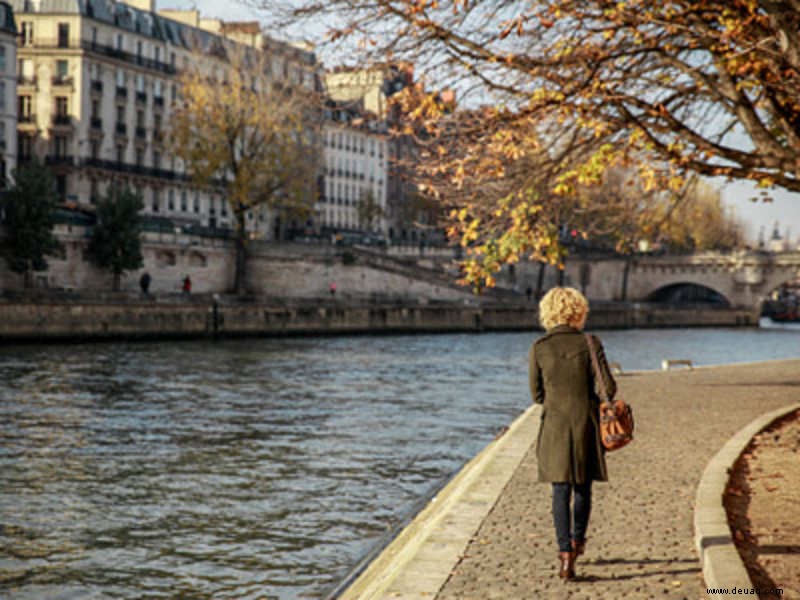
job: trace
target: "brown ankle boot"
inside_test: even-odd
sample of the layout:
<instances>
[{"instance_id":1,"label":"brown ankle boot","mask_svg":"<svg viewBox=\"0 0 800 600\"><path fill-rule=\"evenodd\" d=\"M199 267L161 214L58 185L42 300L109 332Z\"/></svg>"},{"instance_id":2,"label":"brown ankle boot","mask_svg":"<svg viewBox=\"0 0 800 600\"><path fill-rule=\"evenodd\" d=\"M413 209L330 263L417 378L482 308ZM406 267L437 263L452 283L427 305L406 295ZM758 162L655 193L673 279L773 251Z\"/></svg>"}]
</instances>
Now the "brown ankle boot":
<instances>
[{"instance_id":1,"label":"brown ankle boot","mask_svg":"<svg viewBox=\"0 0 800 600\"><path fill-rule=\"evenodd\" d=\"M575 552L559 552L560 566L559 577L565 580L573 579L575 575L574 567L575 563Z\"/></svg>"},{"instance_id":2,"label":"brown ankle boot","mask_svg":"<svg viewBox=\"0 0 800 600\"><path fill-rule=\"evenodd\" d=\"M578 541L572 540L572 548L574 553L576 557L582 556L585 551L586 541Z\"/></svg>"}]
</instances>

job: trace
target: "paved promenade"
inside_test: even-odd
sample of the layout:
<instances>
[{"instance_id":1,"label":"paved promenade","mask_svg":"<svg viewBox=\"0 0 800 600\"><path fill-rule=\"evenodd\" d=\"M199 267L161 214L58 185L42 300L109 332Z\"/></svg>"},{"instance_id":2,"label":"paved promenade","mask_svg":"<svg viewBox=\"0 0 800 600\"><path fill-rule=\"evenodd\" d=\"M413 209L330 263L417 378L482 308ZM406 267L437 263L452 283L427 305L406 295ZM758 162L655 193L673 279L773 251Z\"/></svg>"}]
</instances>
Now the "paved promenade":
<instances>
[{"instance_id":1,"label":"paved promenade","mask_svg":"<svg viewBox=\"0 0 800 600\"><path fill-rule=\"evenodd\" d=\"M763 413L797 401L797 387L800 383L800 360L628 375L617 377L621 394L633 405L638 437L630 447L608 455L610 483L596 484L587 552L578 563L578 580L565 584L557 578L556 549L550 511L550 487L536 482L536 463L533 448L529 451L437 596L437 600L575 598L616 600L638 598L697 599L707 597L693 540L693 506L697 484L708 461L733 434Z\"/></svg>"}]
</instances>

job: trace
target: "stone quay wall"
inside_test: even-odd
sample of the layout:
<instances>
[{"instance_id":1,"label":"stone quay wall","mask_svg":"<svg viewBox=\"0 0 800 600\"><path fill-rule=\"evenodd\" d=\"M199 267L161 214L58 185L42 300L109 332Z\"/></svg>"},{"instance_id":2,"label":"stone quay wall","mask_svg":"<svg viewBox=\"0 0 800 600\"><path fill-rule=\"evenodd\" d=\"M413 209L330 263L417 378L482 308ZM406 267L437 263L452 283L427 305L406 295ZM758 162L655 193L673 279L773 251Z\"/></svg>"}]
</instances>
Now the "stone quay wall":
<instances>
[{"instance_id":1,"label":"stone quay wall","mask_svg":"<svg viewBox=\"0 0 800 600\"><path fill-rule=\"evenodd\" d=\"M283 304L216 302L209 296L183 300L175 297L171 302L138 302L109 299L102 303L40 300L35 302L7 300L0 303L0 341L45 341L98 339L199 338L219 336L270 336L375 333L464 332L534 330L538 328L536 311L532 307L521 305L498 305L462 306L451 304L407 305L389 304L347 305L335 302ZM587 328L596 329L642 327L737 326L755 325L753 316L742 310L671 310L645 305L609 305L593 308Z\"/></svg>"}]
</instances>

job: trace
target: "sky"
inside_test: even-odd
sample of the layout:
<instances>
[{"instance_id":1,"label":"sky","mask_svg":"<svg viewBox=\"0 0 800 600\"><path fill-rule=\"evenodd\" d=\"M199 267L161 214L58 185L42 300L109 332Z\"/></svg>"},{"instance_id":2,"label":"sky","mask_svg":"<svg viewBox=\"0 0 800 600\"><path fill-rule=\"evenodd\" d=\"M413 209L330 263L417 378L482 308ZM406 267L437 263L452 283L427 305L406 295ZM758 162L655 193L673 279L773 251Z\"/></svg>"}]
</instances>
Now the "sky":
<instances>
[{"instance_id":1,"label":"sky","mask_svg":"<svg viewBox=\"0 0 800 600\"><path fill-rule=\"evenodd\" d=\"M782 235L789 227L791 240L800 239L800 194L776 190L772 191L773 203L753 203L749 199L759 195L757 190L744 181L728 184L720 183L715 185L720 188L725 204L733 208L737 216L745 225L747 237L755 243L762 227L769 238L777 221L779 228ZM188 9L196 8L205 16L220 18L224 20L260 20L258 12L236 0L156 0L157 9L170 8Z\"/></svg>"}]
</instances>

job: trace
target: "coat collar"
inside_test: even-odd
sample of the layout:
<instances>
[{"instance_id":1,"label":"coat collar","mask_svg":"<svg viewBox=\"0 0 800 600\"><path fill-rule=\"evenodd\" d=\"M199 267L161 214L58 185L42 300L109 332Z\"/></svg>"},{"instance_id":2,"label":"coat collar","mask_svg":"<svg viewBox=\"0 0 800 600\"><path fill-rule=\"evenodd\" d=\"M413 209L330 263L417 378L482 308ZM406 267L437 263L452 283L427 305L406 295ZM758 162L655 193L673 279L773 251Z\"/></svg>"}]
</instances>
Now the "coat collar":
<instances>
[{"instance_id":1,"label":"coat collar","mask_svg":"<svg viewBox=\"0 0 800 600\"><path fill-rule=\"evenodd\" d=\"M580 333L582 332L578 329L569 325L563 324L554 327L550 329L546 332L548 336L553 335L569 333Z\"/></svg>"}]
</instances>

